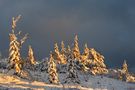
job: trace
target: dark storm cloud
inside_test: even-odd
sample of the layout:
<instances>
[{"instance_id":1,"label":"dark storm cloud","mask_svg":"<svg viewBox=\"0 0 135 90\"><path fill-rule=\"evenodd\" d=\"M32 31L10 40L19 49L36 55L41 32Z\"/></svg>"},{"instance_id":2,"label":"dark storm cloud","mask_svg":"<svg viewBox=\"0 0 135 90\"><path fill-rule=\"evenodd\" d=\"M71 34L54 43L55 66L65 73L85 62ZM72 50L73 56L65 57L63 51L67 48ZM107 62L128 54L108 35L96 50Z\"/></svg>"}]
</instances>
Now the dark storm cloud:
<instances>
[{"instance_id":1,"label":"dark storm cloud","mask_svg":"<svg viewBox=\"0 0 135 90\"><path fill-rule=\"evenodd\" d=\"M10 26L11 18L20 14L22 15L22 18L18 24L18 29L23 31L25 33L29 33L30 36L28 41L27 42L24 46L24 51L26 51L27 45L31 44L36 52L37 58L41 59L49 55L49 51L54 49L53 48L53 44L56 42L61 42L59 41L64 40L66 44L72 44L73 38L75 34L79 34L80 46L81 48L86 41L90 47L94 47L95 48L103 54L106 58L106 63L108 63L108 66L114 67L114 66L118 67L122 64L124 59L128 60L129 65L132 69L133 70L135 62L134 60L135 56L135 20L135 1L125 0L89 0L33 0L24 0L20 1L16 0L0 0L0 45L0 49L5 56L7 55L8 51L8 35L9 31L11 28Z\"/></svg>"}]
</instances>

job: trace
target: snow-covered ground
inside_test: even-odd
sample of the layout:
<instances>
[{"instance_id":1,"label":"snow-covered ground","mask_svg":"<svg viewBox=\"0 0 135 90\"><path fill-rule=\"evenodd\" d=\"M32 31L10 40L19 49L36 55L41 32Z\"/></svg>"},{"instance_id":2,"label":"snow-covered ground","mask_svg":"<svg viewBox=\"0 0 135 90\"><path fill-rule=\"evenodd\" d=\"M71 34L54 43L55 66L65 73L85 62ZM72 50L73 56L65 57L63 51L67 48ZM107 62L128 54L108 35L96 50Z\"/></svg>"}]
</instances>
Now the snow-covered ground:
<instances>
[{"instance_id":1,"label":"snow-covered ground","mask_svg":"<svg viewBox=\"0 0 135 90\"><path fill-rule=\"evenodd\" d=\"M4 89L7 90L8 87L9 90L18 89L23 89L21 90L25 89L32 90L30 89L39 90L135 90L135 84L128 83L113 79L105 77L99 76L85 75L81 75L80 73L79 77L81 81L81 83L79 84L58 84L60 85L47 84L48 82L43 81L47 79L48 78L44 78L46 73L41 73L36 76L37 72L35 75L35 78L38 77L37 80L30 81L28 80L22 79L12 75L4 74L0 74L0 89ZM60 78L62 81L63 76L62 74L58 75L62 78Z\"/></svg>"},{"instance_id":2,"label":"snow-covered ground","mask_svg":"<svg viewBox=\"0 0 135 90\"><path fill-rule=\"evenodd\" d=\"M101 75L97 76L94 76L89 73L85 73L80 71L77 71L79 80L80 80L80 84L76 84L71 82L72 83L64 83L65 79L66 79L67 73L58 73L59 77L61 83L57 85L51 84L49 84L48 78L48 74L45 70L44 68L41 72L41 70L42 65L38 65L41 66L41 67L37 67L37 70L32 71L32 70L29 71L31 76L32 76L32 80L28 80L20 78L16 76L14 76L12 70L8 71L6 68L7 63L6 60L2 59L0 63L0 90L18 90L26 90L24 89L33 90L135 90L135 83L128 83L124 81L122 81L115 79L109 78ZM46 66L45 64L44 66Z\"/></svg>"},{"instance_id":3,"label":"snow-covered ground","mask_svg":"<svg viewBox=\"0 0 135 90\"><path fill-rule=\"evenodd\" d=\"M0 90L8 90L6 89L11 90L15 90L13 89L18 90L18 89L21 90L27 89L30 90L88 90L88 88L82 87L79 85L66 85L58 84L60 85L47 84L44 82L34 81L30 81L18 78L18 77L5 74L0 74Z\"/></svg>"}]
</instances>

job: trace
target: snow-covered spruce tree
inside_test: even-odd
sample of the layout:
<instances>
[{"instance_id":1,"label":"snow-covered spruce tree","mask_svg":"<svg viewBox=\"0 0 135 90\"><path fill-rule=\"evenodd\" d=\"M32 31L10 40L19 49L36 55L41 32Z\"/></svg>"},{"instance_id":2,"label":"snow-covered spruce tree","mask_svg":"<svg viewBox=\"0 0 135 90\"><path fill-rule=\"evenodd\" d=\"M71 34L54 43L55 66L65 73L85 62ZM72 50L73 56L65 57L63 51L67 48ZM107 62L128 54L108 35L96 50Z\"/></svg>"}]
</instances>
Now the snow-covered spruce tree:
<instances>
[{"instance_id":1,"label":"snow-covered spruce tree","mask_svg":"<svg viewBox=\"0 0 135 90\"><path fill-rule=\"evenodd\" d=\"M92 48L90 50L90 58L92 61L93 62L89 65L91 65L90 70L91 68L91 72L93 75L100 74L104 74L108 73L108 69L107 71L106 66L104 62L104 56L103 56L99 53L96 51L94 50L96 49Z\"/></svg>"},{"instance_id":2,"label":"snow-covered spruce tree","mask_svg":"<svg viewBox=\"0 0 135 90\"><path fill-rule=\"evenodd\" d=\"M124 62L122 66L122 69L123 73L128 73L128 66L126 62L126 60L124 60Z\"/></svg>"},{"instance_id":3,"label":"snow-covered spruce tree","mask_svg":"<svg viewBox=\"0 0 135 90\"><path fill-rule=\"evenodd\" d=\"M67 55L67 53L64 42L63 40L61 43L61 48L60 57L60 61L61 61L57 66L57 70L58 68L59 73L66 73L66 69L67 59L66 53Z\"/></svg>"},{"instance_id":4,"label":"snow-covered spruce tree","mask_svg":"<svg viewBox=\"0 0 135 90\"><path fill-rule=\"evenodd\" d=\"M31 46L29 44L28 51L28 55L26 60L25 61L24 65L23 65L25 69L35 70L37 68L36 64L36 60L35 59L33 50Z\"/></svg>"},{"instance_id":5,"label":"snow-covered spruce tree","mask_svg":"<svg viewBox=\"0 0 135 90\"><path fill-rule=\"evenodd\" d=\"M60 54L59 50L58 45L59 44L55 43L54 48L53 58L58 61L56 61L59 65L61 63Z\"/></svg>"},{"instance_id":6,"label":"snow-covered spruce tree","mask_svg":"<svg viewBox=\"0 0 135 90\"><path fill-rule=\"evenodd\" d=\"M129 73L128 68L128 66L126 60L124 60L124 62L122 66L122 70L119 77L121 77L118 79L120 79L127 82L135 83L135 76L133 76L133 75Z\"/></svg>"},{"instance_id":7,"label":"snow-covered spruce tree","mask_svg":"<svg viewBox=\"0 0 135 90\"><path fill-rule=\"evenodd\" d=\"M71 49L69 45L67 47L67 53L71 53Z\"/></svg>"},{"instance_id":8,"label":"snow-covered spruce tree","mask_svg":"<svg viewBox=\"0 0 135 90\"><path fill-rule=\"evenodd\" d=\"M86 43L84 47L84 52L83 53L80 57L80 62L81 68L83 71L87 71L89 68L86 66L90 63L89 56L89 49Z\"/></svg>"},{"instance_id":9,"label":"snow-covered spruce tree","mask_svg":"<svg viewBox=\"0 0 135 90\"><path fill-rule=\"evenodd\" d=\"M83 55L87 57L83 58L86 60L87 59L89 59L89 49L86 43L84 46L84 50Z\"/></svg>"},{"instance_id":10,"label":"snow-covered spruce tree","mask_svg":"<svg viewBox=\"0 0 135 90\"><path fill-rule=\"evenodd\" d=\"M63 63L61 64L66 64L67 62L67 55L66 57L67 50L66 50L64 42L62 40L61 45L61 58Z\"/></svg>"},{"instance_id":11,"label":"snow-covered spruce tree","mask_svg":"<svg viewBox=\"0 0 135 90\"><path fill-rule=\"evenodd\" d=\"M69 60L69 56L70 56L72 52L70 46L68 44L67 48L66 55ZM70 59L72 59L71 57Z\"/></svg>"},{"instance_id":12,"label":"snow-covered spruce tree","mask_svg":"<svg viewBox=\"0 0 135 90\"><path fill-rule=\"evenodd\" d=\"M36 61L34 55L33 50L31 46L29 46L28 54L28 58L30 65L35 65L36 63Z\"/></svg>"},{"instance_id":13,"label":"snow-covered spruce tree","mask_svg":"<svg viewBox=\"0 0 135 90\"><path fill-rule=\"evenodd\" d=\"M80 82L77 72L77 68L75 63L73 59L68 59L67 70L67 76L64 83L75 83L79 84ZM70 58L70 57L69 56L69 58Z\"/></svg>"},{"instance_id":14,"label":"snow-covered spruce tree","mask_svg":"<svg viewBox=\"0 0 135 90\"><path fill-rule=\"evenodd\" d=\"M61 41L61 54L65 54L66 53L66 49L65 46L64 41Z\"/></svg>"},{"instance_id":15,"label":"snow-covered spruce tree","mask_svg":"<svg viewBox=\"0 0 135 90\"><path fill-rule=\"evenodd\" d=\"M66 60L64 54L62 55L59 50L57 43L54 45L54 51L53 56L57 63L60 64L66 64Z\"/></svg>"},{"instance_id":16,"label":"snow-covered spruce tree","mask_svg":"<svg viewBox=\"0 0 135 90\"><path fill-rule=\"evenodd\" d=\"M54 48L54 52L57 54L61 53L59 52L59 48L57 43L55 43Z\"/></svg>"},{"instance_id":17,"label":"snow-covered spruce tree","mask_svg":"<svg viewBox=\"0 0 135 90\"><path fill-rule=\"evenodd\" d=\"M74 59L78 59L79 61L80 57L80 52L78 42L78 36L76 35L74 39L74 46L72 50L73 55Z\"/></svg>"},{"instance_id":18,"label":"snow-covered spruce tree","mask_svg":"<svg viewBox=\"0 0 135 90\"><path fill-rule=\"evenodd\" d=\"M57 71L56 65L53 57L52 58L52 54L50 54L50 58L48 64L48 68L49 78L49 82L55 84L59 84L59 81Z\"/></svg>"},{"instance_id":19,"label":"snow-covered spruce tree","mask_svg":"<svg viewBox=\"0 0 135 90\"><path fill-rule=\"evenodd\" d=\"M9 58L9 63L8 68L10 69L14 69L16 74L21 74L22 64L22 60L20 54L20 50L22 45L25 41L27 39L27 35L26 35L20 40L18 40L17 35L21 34L20 33L20 32L17 34L15 34L15 30L17 21L19 20L21 16L19 14L19 16L15 18L13 16L12 21L12 31L9 35L10 39L9 52L9 56L8 60Z\"/></svg>"},{"instance_id":20,"label":"snow-covered spruce tree","mask_svg":"<svg viewBox=\"0 0 135 90\"><path fill-rule=\"evenodd\" d=\"M87 45L88 44L85 44L84 49L84 51L80 58L82 60L80 61L86 64L87 64L91 61L89 60L90 58L90 51Z\"/></svg>"},{"instance_id":21,"label":"snow-covered spruce tree","mask_svg":"<svg viewBox=\"0 0 135 90\"><path fill-rule=\"evenodd\" d=\"M119 74L119 79L125 81L127 81L127 77L131 75L127 75L129 74L128 71L128 66L126 62L126 60L124 60L121 71Z\"/></svg>"}]
</instances>

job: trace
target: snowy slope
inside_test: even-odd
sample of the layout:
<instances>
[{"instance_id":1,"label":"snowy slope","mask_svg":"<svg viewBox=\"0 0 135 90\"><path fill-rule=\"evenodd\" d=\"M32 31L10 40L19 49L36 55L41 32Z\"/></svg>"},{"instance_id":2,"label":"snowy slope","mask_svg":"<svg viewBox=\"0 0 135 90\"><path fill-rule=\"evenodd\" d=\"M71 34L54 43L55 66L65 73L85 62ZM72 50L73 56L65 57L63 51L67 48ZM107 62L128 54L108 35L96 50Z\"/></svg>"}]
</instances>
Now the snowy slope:
<instances>
[{"instance_id":1,"label":"snowy slope","mask_svg":"<svg viewBox=\"0 0 135 90\"><path fill-rule=\"evenodd\" d=\"M22 79L16 76L13 76L13 74L12 70L10 71L7 70L5 66L8 64L4 58L0 63L0 90L4 90L3 89L7 90L7 87L10 90L17 89L15 90L25 89L34 90L32 89L39 90L72 90L135 90L135 83L126 83L126 82L115 79L104 77L106 76L94 76L88 73L80 72L82 71L77 71L80 82L80 84L70 83L62 83L64 82L67 75L66 73L57 73L59 74L59 78L61 83L58 85L49 84L48 78L48 74L45 70L45 69L41 71L40 69L42 66L42 65L39 65L41 67L37 67L37 70L33 71L29 71L33 79L31 81L24 79ZM47 65L43 65L44 66L46 66ZM45 64L44 62L43 64Z\"/></svg>"},{"instance_id":2,"label":"snowy slope","mask_svg":"<svg viewBox=\"0 0 135 90\"><path fill-rule=\"evenodd\" d=\"M13 88L10 90L17 89L33 89L38 90L36 89L43 90L71 90L135 90L135 84L128 83L113 79L100 76L91 76L91 74L88 78L88 76L80 75L79 76L81 80L81 84L61 84L59 85L47 84L47 82L40 82L40 80L38 81L30 81L18 78L18 77L5 74L0 74L0 89ZM42 75L44 74L42 73L40 73L41 75L40 79L41 77L43 80L44 81L45 80ZM62 73L61 75L60 74L62 80Z\"/></svg>"},{"instance_id":3,"label":"snowy slope","mask_svg":"<svg viewBox=\"0 0 135 90\"><path fill-rule=\"evenodd\" d=\"M131 84L124 82L109 78L98 76L91 76L88 81L89 82L83 82L85 83L82 82L83 85L84 83L84 87L90 87L94 89L95 90L103 90L101 89L106 90L135 90L135 84Z\"/></svg>"}]
</instances>

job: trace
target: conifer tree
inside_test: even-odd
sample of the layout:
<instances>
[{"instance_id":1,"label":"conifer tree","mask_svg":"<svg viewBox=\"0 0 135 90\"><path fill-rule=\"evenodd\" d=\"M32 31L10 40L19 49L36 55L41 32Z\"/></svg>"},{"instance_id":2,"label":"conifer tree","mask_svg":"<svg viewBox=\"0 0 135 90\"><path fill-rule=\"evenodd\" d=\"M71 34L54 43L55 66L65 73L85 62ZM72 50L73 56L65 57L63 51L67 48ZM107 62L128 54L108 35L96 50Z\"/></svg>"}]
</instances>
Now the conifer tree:
<instances>
[{"instance_id":1,"label":"conifer tree","mask_svg":"<svg viewBox=\"0 0 135 90\"><path fill-rule=\"evenodd\" d=\"M68 44L67 51L69 53L71 53L71 49L69 45Z\"/></svg>"},{"instance_id":2,"label":"conifer tree","mask_svg":"<svg viewBox=\"0 0 135 90\"><path fill-rule=\"evenodd\" d=\"M34 55L33 50L31 46L29 46L28 57L29 62L31 65L35 65L36 63Z\"/></svg>"},{"instance_id":3,"label":"conifer tree","mask_svg":"<svg viewBox=\"0 0 135 90\"><path fill-rule=\"evenodd\" d=\"M53 56L55 60L56 60L58 64L66 64L66 58L65 54L61 54L59 51L59 49L57 43L54 45L54 52Z\"/></svg>"},{"instance_id":4,"label":"conifer tree","mask_svg":"<svg viewBox=\"0 0 135 90\"><path fill-rule=\"evenodd\" d=\"M57 71L56 65L53 57L52 58L52 54L50 54L50 58L48 64L49 68L48 66L49 79L50 83L56 84L60 83L59 82Z\"/></svg>"},{"instance_id":5,"label":"conifer tree","mask_svg":"<svg viewBox=\"0 0 135 90\"><path fill-rule=\"evenodd\" d=\"M54 48L54 52L53 56L56 61L57 59L57 63L60 64L61 62L59 49L57 43L55 43Z\"/></svg>"},{"instance_id":6,"label":"conifer tree","mask_svg":"<svg viewBox=\"0 0 135 90\"><path fill-rule=\"evenodd\" d=\"M60 53L59 50L58 44L56 43L55 42L54 48L54 52L58 54Z\"/></svg>"},{"instance_id":7,"label":"conifer tree","mask_svg":"<svg viewBox=\"0 0 135 90\"><path fill-rule=\"evenodd\" d=\"M84 51L82 55L81 56L81 61L84 62L88 60L89 58L89 51L90 51L87 45L88 44L85 44L84 49Z\"/></svg>"},{"instance_id":8,"label":"conifer tree","mask_svg":"<svg viewBox=\"0 0 135 90\"><path fill-rule=\"evenodd\" d=\"M77 68L73 59L68 59L67 70L67 76L65 80L65 83L72 83L70 82L74 83L78 83L79 85L80 81L81 80L79 80L77 72Z\"/></svg>"},{"instance_id":9,"label":"conifer tree","mask_svg":"<svg viewBox=\"0 0 135 90\"><path fill-rule=\"evenodd\" d=\"M73 51L73 55L75 59L79 59L80 57L80 52L78 42L78 36L76 35L74 39L74 45L72 53Z\"/></svg>"},{"instance_id":10,"label":"conifer tree","mask_svg":"<svg viewBox=\"0 0 135 90\"><path fill-rule=\"evenodd\" d=\"M20 33L20 32L17 34L15 34L15 30L17 21L19 20L21 16L19 14L19 16L15 18L13 16L12 21L12 31L9 35L10 39L9 52L9 64L8 68L10 69L14 68L12 69L15 69L15 73L18 74L22 73L21 72L22 66L22 60L20 54L20 50L22 45L25 41L27 39L27 35L26 35L20 40L18 40L17 35L21 34Z\"/></svg>"},{"instance_id":11,"label":"conifer tree","mask_svg":"<svg viewBox=\"0 0 135 90\"><path fill-rule=\"evenodd\" d=\"M84 47L84 51L83 55L87 56L88 59L89 53L89 49L86 43Z\"/></svg>"},{"instance_id":12,"label":"conifer tree","mask_svg":"<svg viewBox=\"0 0 135 90\"><path fill-rule=\"evenodd\" d=\"M80 65L81 70L86 71L88 71L90 69L86 66L90 63L89 56L89 49L86 43L84 47L84 52L83 53L80 57L79 65Z\"/></svg>"},{"instance_id":13,"label":"conifer tree","mask_svg":"<svg viewBox=\"0 0 135 90\"><path fill-rule=\"evenodd\" d=\"M72 53L70 46L68 44L66 55L68 59L70 55L70 57L71 57L71 51ZM69 58L71 59L73 58L71 58Z\"/></svg>"},{"instance_id":14,"label":"conifer tree","mask_svg":"<svg viewBox=\"0 0 135 90\"><path fill-rule=\"evenodd\" d=\"M128 70L128 66L126 60L124 60L124 62L122 66L122 69L120 73L119 78L120 79L124 81L134 83L135 81L135 76L129 73Z\"/></svg>"},{"instance_id":15,"label":"conifer tree","mask_svg":"<svg viewBox=\"0 0 135 90\"><path fill-rule=\"evenodd\" d=\"M93 48L91 48L90 51L91 57L93 61L93 62L96 66L105 67L107 66L104 64L104 56L99 53Z\"/></svg>"},{"instance_id":16,"label":"conifer tree","mask_svg":"<svg viewBox=\"0 0 135 90\"><path fill-rule=\"evenodd\" d=\"M122 71L125 73L128 73L128 65L127 64L125 59L122 67Z\"/></svg>"},{"instance_id":17,"label":"conifer tree","mask_svg":"<svg viewBox=\"0 0 135 90\"><path fill-rule=\"evenodd\" d=\"M61 43L61 53L64 54L66 53L66 50L65 45L63 40Z\"/></svg>"},{"instance_id":18,"label":"conifer tree","mask_svg":"<svg viewBox=\"0 0 135 90\"><path fill-rule=\"evenodd\" d=\"M103 56L99 53L93 48L91 48L90 51L90 58L92 61L91 65L92 64L91 70L92 74L96 75L97 74L104 74L108 73L108 69L107 71L106 66L104 62L104 56Z\"/></svg>"},{"instance_id":19,"label":"conifer tree","mask_svg":"<svg viewBox=\"0 0 135 90\"><path fill-rule=\"evenodd\" d=\"M119 74L119 79L124 81L128 81L130 79L128 77L130 76L128 72L128 66L126 62L126 60L124 60L122 67L122 69L120 73Z\"/></svg>"},{"instance_id":20,"label":"conifer tree","mask_svg":"<svg viewBox=\"0 0 135 90\"><path fill-rule=\"evenodd\" d=\"M62 40L61 45L61 59L63 60L61 60L63 64L66 64L67 62L67 58L66 53L67 53L64 42Z\"/></svg>"}]
</instances>

